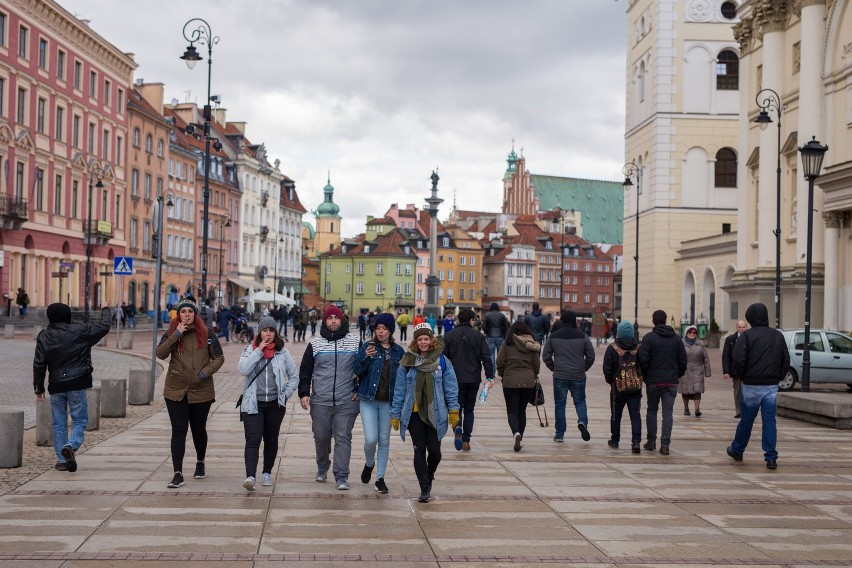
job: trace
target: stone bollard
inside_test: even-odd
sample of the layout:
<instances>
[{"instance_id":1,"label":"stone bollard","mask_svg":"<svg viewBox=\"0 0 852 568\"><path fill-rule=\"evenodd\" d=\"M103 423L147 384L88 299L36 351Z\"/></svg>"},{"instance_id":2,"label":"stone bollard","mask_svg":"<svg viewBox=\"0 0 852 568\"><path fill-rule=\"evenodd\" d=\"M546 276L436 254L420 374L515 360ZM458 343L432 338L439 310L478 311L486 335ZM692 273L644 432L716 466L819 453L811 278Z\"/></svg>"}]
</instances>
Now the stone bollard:
<instances>
[{"instance_id":1,"label":"stone bollard","mask_svg":"<svg viewBox=\"0 0 852 568\"><path fill-rule=\"evenodd\" d=\"M106 336L100 340L97 344L97 345L102 347L106 347L108 346L108 342L107 337L109 336Z\"/></svg>"},{"instance_id":2,"label":"stone bollard","mask_svg":"<svg viewBox=\"0 0 852 568\"><path fill-rule=\"evenodd\" d=\"M6 324L5 327L5 338L8 339L14 339L16 326L13 324Z\"/></svg>"},{"instance_id":3,"label":"stone bollard","mask_svg":"<svg viewBox=\"0 0 852 568\"><path fill-rule=\"evenodd\" d=\"M113 418L126 417L127 387L127 379L101 379L101 416Z\"/></svg>"},{"instance_id":4,"label":"stone bollard","mask_svg":"<svg viewBox=\"0 0 852 568\"><path fill-rule=\"evenodd\" d=\"M128 330L123 330L120 335L120 349L133 349L133 339L134 333Z\"/></svg>"},{"instance_id":5,"label":"stone bollard","mask_svg":"<svg viewBox=\"0 0 852 568\"><path fill-rule=\"evenodd\" d=\"M88 422L85 430L88 431L99 430L100 406L101 387L93 387L87 391Z\"/></svg>"},{"instance_id":6,"label":"stone bollard","mask_svg":"<svg viewBox=\"0 0 852 568\"><path fill-rule=\"evenodd\" d=\"M34 327L33 325L32 335L33 339L37 339L39 334L43 329L43 327L41 326L35 325Z\"/></svg>"},{"instance_id":7,"label":"stone bollard","mask_svg":"<svg viewBox=\"0 0 852 568\"><path fill-rule=\"evenodd\" d=\"M131 405L147 405L151 403L152 398L149 394L150 388L150 371L144 370L130 370L128 378L128 403Z\"/></svg>"},{"instance_id":8,"label":"stone bollard","mask_svg":"<svg viewBox=\"0 0 852 568\"><path fill-rule=\"evenodd\" d=\"M24 411L0 411L0 468L14 468L22 466L23 449Z\"/></svg>"},{"instance_id":9,"label":"stone bollard","mask_svg":"<svg viewBox=\"0 0 852 568\"><path fill-rule=\"evenodd\" d=\"M46 391L44 400L36 400L36 437L35 441L37 446L53 446L53 432L52 415L50 397Z\"/></svg>"}]
</instances>

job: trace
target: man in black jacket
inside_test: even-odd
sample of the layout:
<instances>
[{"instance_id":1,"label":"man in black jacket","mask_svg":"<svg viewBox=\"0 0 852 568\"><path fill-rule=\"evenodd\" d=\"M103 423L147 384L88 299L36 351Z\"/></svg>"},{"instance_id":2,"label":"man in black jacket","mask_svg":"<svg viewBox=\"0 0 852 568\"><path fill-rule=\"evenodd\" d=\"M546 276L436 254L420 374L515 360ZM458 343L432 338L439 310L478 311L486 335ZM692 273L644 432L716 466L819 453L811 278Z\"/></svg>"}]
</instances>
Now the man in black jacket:
<instances>
[{"instance_id":1,"label":"man in black jacket","mask_svg":"<svg viewBox=\"0 0 852 568\"><path fill-rule=\"evenodd\" d=\"M722 359L723 375L726 380L732 380L732 384L734 392L735 408L735 418L741 418L741 402L742 382L733 373L731 366L731 359L734 346L737 340L745 331L747 326L745 321L739 320L736 325L736 332L726 337L723 348Z\"/></svg>"},{"instance_id":2,"label":"man in black jacket","mask_svg":"<svg viewBox=\"0 0 852 568\"><path fill-rule=\"evenodd\" d=\"M646 420L647 442L643 445L644 449L651 451L656 450L657 418L658 407L662 401L662 430L660 438L660 453L668 456L673 424L673 408L677 395L678 379L686 373L687 365L686 351L682 340L672 327L666 324L667 314L662 310L657 310L652 314L653 330L642 338L637 358L646 386L647 405Z\"/></svg>"},{"instance_id":3,"label":"man in black jacket","mask_svg":"<svg viewBox=\"0 0 852 568\"><path fill-rule=\"evenodd\" d=\"M482 327L483 332L484 332L490 353L492 364L492 368L496 370L496 354L505 338L509 328L509 324L505 315L501 312L497 303L491 303L489 311L484 317Z\"/></svg>"},{"instance_id":4,"label":"man in black jacket","mask_svg":"<svg viewBox=\"0 0 852 568\"><path fill-rule=\"evenodd\" d=\"M762 419L762 447L767 468L773 470L777 468L778 453L776 449L777 432L776 425L776 400L779 382L787 373L790 363L789 352L784 338L780 331L768 327L768 310L762 302L750 305L746 312L746 319L752 327L748 330L736 341L731 360L734 376L739 377L742 382L742 415L733 441L727 449L728 455L736 461L741 461L749 440L754 422L759 409Z\"/></svg>"},{"instance_id":5,"label":"man in black jacket","mask_svg":"<svg viewBox=\"0 0 852 568\"><path fill-rule=\"evenodd\" d=\"M466 308L460 311L458 318L459 324L444 336L444 356L449 358L455 371L458 383L458 401L462 415L461 426L455 428L455 444L456 450L470 451L470 442L474 421L475 406L484 368L487 381L493 381L494 369L485 336L472 328L471 323L475 316L473 310Z\"/></svg>"},{"instance_id":6,"label":"man in black jacket","mask_svg":"<svg viewBox=\"0 0 852 568\"><path fill-rule=\"evenodd\" d=\"M533 333L534 338L539 344L543 344L546 336L547 336L549 329L546 317L541 312L540 306L536 301L532 305L532 312L525 317L524 321Z\"/></svg>"},{"instance_id":7,"label":"man in black jacket","mask_svg":"<svg viewBox=\"0 0 852 568\"><path fill-rule=\"evenodd\" d=\"M48 388L50 395L55 452L57 457L56 470L74 472L78 469L75 454L84 441L84 432L88 422L88 411L86 389L92 388L92 372L91 349L109 332L113 314L108 306L102 310L100 321L91 324L71 323L71 311L69 306L61 303L54 303L47 307L48 327L38 334L33 365L35 395L37 400L45 400L45 375L49 373ZM71 437L68 436L68 418L69 410L72 422Z\"/></svg>"}]
</instances>

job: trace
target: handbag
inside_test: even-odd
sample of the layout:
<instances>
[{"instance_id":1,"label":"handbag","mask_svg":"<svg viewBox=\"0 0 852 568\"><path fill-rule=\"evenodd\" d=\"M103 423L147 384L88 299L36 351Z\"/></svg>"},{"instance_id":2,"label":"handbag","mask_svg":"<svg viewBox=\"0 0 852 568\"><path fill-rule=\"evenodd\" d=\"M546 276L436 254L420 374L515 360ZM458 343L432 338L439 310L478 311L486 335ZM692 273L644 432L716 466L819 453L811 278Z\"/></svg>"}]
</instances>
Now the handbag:
<instances>
[{"instance_id":1,"label":"handbag","mask_svg":"<svg viewBox=\"0 0 852 568\"><path fill-rule=\"evenodd\" d=\"M261 368L255 376L251 380L247 386L245 387L244 392L249 388L261 373L262 373L272 360L271 357ZM244 394L241 394L237 400L235 408L240 408L243 400Z\"/></svg>"},{"instance_id":2,"label":"handbag","mask_svg":"<svg viewBox=\"0 0 852 568\"><path fill-rule=\"evenodd\" d=\"M548 427L549 423L546 411L544 394L540 383L537 378L534 388L534 392L530 402L536 409L537 415L540 423L540 427ZM542 410L544 413L544 420L542 420L541 414Z\"/></svg>"}]
</instances>

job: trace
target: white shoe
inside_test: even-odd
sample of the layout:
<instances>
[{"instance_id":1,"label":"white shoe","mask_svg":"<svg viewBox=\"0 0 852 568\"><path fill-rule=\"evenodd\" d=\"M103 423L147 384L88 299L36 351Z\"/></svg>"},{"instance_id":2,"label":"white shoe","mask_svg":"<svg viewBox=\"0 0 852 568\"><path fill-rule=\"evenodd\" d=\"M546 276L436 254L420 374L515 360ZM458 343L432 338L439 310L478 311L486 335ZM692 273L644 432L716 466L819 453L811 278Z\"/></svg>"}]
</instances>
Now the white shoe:
<instances>
[{"instance_id":1,"label":"white shoe","mask_svg":"<svg viewBox=\"0 0 852 568\"><path fill-rule=\"evenodd\" d=\"M255 482L256 480L254 476L248 476L242 484L244 488L248 491L254 491L255 489Z\"/></svg>"},{"instance_id":2,"label":"white shoe","mask_svg":"<svg viewBox=\"0 0 852 568\"><path fill-rule=\"evenodd\" d=\"M519 453L520 449L521 451L522 445L521 441L522 437L520 433L515 433L514 436L514 451Z\"/></svg>"},{"instance_id":3,"label":"white shoe","mask_svg":"<svg viewBox=\"0 0 852 568\"><path fill-rule=\"evenodd\" d=\"M272 478L270 473L263 473L262 476L262 485L265 486L272 486L273 484Z\"/></svg>"}]
</instances>

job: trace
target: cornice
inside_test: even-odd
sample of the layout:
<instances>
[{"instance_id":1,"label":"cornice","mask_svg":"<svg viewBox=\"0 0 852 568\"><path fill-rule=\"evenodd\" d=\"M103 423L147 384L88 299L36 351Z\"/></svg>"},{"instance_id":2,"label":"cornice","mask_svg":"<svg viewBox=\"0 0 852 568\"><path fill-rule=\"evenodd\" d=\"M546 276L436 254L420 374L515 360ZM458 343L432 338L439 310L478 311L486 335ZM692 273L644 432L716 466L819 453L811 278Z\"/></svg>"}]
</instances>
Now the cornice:
<instances>
[{"instance_id":1,"label":"cornice","mask_svg":"<svg viewBox=\"0 0 852 568\"><path fill-rule=\"evenodd\" d=\"M735 40L739 43L741 57L747 55L753 50L754 44L754 20L752 16L747 18L742 18L741 21L732 26Z\"/></svg>"}]
</instances>

